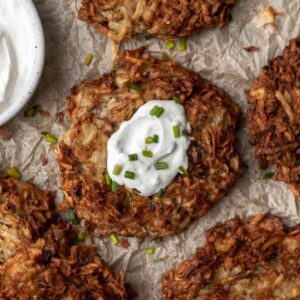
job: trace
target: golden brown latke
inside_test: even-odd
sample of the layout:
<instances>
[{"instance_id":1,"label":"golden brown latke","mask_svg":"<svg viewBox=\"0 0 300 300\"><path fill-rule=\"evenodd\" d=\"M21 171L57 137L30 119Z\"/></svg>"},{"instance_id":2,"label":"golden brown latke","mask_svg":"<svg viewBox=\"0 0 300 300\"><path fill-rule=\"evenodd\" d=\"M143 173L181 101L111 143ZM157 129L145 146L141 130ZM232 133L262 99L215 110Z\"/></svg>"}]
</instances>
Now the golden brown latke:
<instances>
[{"instance_id":1,"label":"golden brown latke","mask_svg":"<svg viewBox=\"0 0 300 300\"><path fill-rule=\"evenodd\" d=\"M53 216L52 211L53 203L53 196L51 193L42 191L35 187L29 183L19 181L14 178L5 176L0 174L0 263L13 255L21 243L28 244L35 240L40 234L42 234L49 221Z\"/></svg>"},{"instance_id":2,"label":"golden brown latke","mask_svg":"<svg viewBox=\"0 0 300 300\"><path fill-rule=\"evenodd\" d=\"M248 112L249 139L251 144L255 145L255 155L259 162L261 168L264 169L271 165L276 166L276 179L286 182L294 193L296 197L300 199L300 37L290 41L290 45L285 49L283 55L276 58L271 62L269 66L264 67L263 73L254 82L251 90L248 96L249 107Z\"/></svg>"},{"instance_id":3,"label":"golden brown latke","mask_svg":"<svg viewBox=\"0 0 300 300\"><path fill-rule=\"evenodd\" d=\"M79 19L88 22L97 30L117 42L123 41L126 37L130 37L137 33L148 32L149 34L158 36L163 39L175 39L188 36L205 28L212 27L223 28L231 19L231 12L236 0L171 0L82 0L82 7L79 13Z\"/></svg>"},{"instance_id":4,"label":"golden brown latke","mask_svg":"<svg viewBox=\"0 0 300 300\"><path fill-rule=\"evenodd\" d=\"M14 256L8 259L0 268L0 299L38 299L42 300L63 299L81 299L125 300L128 299L124 283L124 273L121 271L116 279L107 265L98 256L94 247L85 245L73 245L71 226L61 221L55 224L52 224L46 233L34 243L27 247L20 247Z\"/></svg>"},{"instance_id":5,"label":"golden brown latke","mask_svg":"<svg viewBox=\"0 0 300 300\"><path fill-rule=\"evenodd\" d=\"M0 299L36 299L40 300L49 299L83 299L124 300L128 299L124 281L124 275L122 270L116 279L106 264L97 255L95 246L78 245L75 232L69 224L59 219L52 208L53 200L52 194L40 190L29 183L22 182L15 179L0 175L0 248L1 254L0 277Z\"/></svg>"},{"instance_id":6,"label":"golden brown latke","mask_svg":"<svg viewBox=\"0 0 300 300\"><path fill-rule=\"evenodd\" d=\"M234 147L236 126L239 115L239 108L226 93L195 73L171 61L161 61L140 49L121 53L117 60L113 72L93 80L86 81L73 88L68 103L69 113L73 123L71 128L60 138L57 154L60 167L62 188L69 203L75 210L78 216L95 225L99 230L99 235L106 235L113 232L126 236L135 236L140 238L172 235L181 232L188 227L193 220L206 214L210 207L227 193L240 174L240 159ZM124 186L120 187L117 193L112 192L105 180L107 151L106 145L109 138L122 122L130 118L140 106L149 100L156 99L167 100L177 95L185 109L187 118L191 126L191 144L188 151L189 163L189 177L177 176L167 188L163 196L142 197L135 191L128 192ZM133 82L141 87L140 92L129 88Z\"/></svg>"},{"instance_id":7,"label":"golden brown latke","mask_svg":"<svg viewBox=\"0 0 300 300\"><path fill-rule=\"evenodd\" d=\"M286 228L280 218L268 215L256 215L243 222L237 217L223 224L218 225L209 230L206 235L206 242L204 246L198 249L194 258L183 262L174 270L167 271L162 281L164 300L170 299L183 300L199 299L203 300L232 299L255 300L278 299L300 299L300 282L299 278L300 262L300 226Z\"/></svg>"}]
</instances>

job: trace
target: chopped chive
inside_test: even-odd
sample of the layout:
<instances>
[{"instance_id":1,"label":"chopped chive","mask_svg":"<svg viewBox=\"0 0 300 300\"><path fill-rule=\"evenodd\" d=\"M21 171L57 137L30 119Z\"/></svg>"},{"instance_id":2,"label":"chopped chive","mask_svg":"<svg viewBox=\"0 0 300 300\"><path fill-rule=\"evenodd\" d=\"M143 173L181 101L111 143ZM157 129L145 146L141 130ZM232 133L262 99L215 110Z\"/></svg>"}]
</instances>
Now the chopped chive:
<instances>
[{"instance_id":1,"label":"chopped chive","mask_svg":"<svg viewBox=\"0 0 300 300\"><path fill-rule=\"evenodd\" d=\"M68 218L70 222L74 225L78 225L79 223L79 221L74 211L70 210L68 212Z\"/></svg>"},{"instance_id":2,"label":"chopped chive","mask_svg":"<svg viewBox=\"0 0 300 300\"><path fill-rule=\"evenodd\" d=\"M148 150L144 150L143 152L142 150L142 155L146 157L152 158L153 156L153 152Z\"/></svg>"},{"instance_id":3,"label":"chopped chive","mask_svg":"<svg viewBox=\"0 0 300 300\"><path fill-rule=\"evenodd\" d=\"M153 143L158 143L159 141L159 136L158 135L154 135L152 138Z\"/></svg>"},{"instance_id":4,"label":"chopped chive","mask_svg":"<svg viewBox=\"0 0 300 300\"><path fill-rule=\"evenodd\" d=\"M141 91L142 90L141 86L138 85L134 83L132 83L128 85L129 88L136 91Z\"/></svg>"},{"instance_id":5,"label":"chopped chive","mask_svg":"<svg viewBox=\"0 0 300 300\"><path fill-rule=\"evenodd\" d=\"M128 190L126 194L127 198L131 198L132 197L132 193L130 192Z\"/></svg>"},{"instance_id":6,"label":"chopped chive","mask_svg":"<svg viewBox=\"0 0 300 300\"><path fill-rule=\"evenodd\" d=\"M174 125L176 126L173 126L173 134L175 138L179 138L180 136L180 130L178 125Z\"/></svg>"},{"instance_id":7,"label":"chopped chive","mask_svg":"<svg viewBox=\"0 0 300 300\"><path fill-rule=\"evenodd\" d=\"M150 40L154 38L154 36L150 35L146 35L145 38L146 40Z\"/></svg>"},{"instance_id":8,"label":"chopped chive","mask_svg":"<svg viewBox=\"0 0 300 300\"><path fill-rule=\"evenodd\" d=\"M175 95L172 97L172 99L175 103L180 104L180 100L179 96Z\"/></svg>"},{"instance_id":9,"label":"chopped chive","mask_svg":"<svg viewBox=\"0 0 300 300\"><path fill-rule=\"evenodd\" d=\"M110 235L109 233L109 238L110 238L112 242L115 246L118 245L119 241L117 235L115 233L111 233Z\"/></svg>"},{"instance_id":10,"label":"chopped chive","mask_svg":"<svg viewBox=\"0 0 300 300\"><path fill-rule=\"evenodd\" d=\"M38 111L38 106L36 105L33 106L28 108L25 112L24 114L26 116L24 117L31 118L35 117Z\"/></svg>"},{"instance_id":11,"label":"chopped chive","mask_svg":"<svg viewBox=\"0 0 300 300\"><path fill-rule=\"evenodd\" d=\"M145 251L148 255L150 255L154 254L155 250L153 247L147 247L146 246Z\"/></svg>"},{"instance_id":12,"label":"chopped chive","mask_svg":"<svg viewBox=\"0 0 300 300\"><path fill-rule=\"evenodd\" d=\"M22 176L18 169L15 167L11 167L6 170L6 174L11 177L13 177L19 180L21 177Z\"/></svg>"},{"instance_id":13,"label":"chopped chive","mask_svg":"<svg viewBox=\"0 0 300 300\"><path fill-rule=\"evenodd\" d=\"M175 48L175 42L171 40L170 40L166 42L165 45L168 50L171 50Z\"/></svg>"},{"instance_id":14,"label":"chopped chive","mask_svg":"<svg viewBox=\"0 0 300 300\"><path fill-rule=\"evenodd\" d=\"M87 66L89 66L91 63L94 57L95 56L91 53L88 53L84 61L84 64Z\"/></svg>"},{"instance_id":15,"label":"chopped chive","mask_svg":"<svg viewBox=\"0 0 300 300\"><path fill-rule=\"evenodd\" d=\"M117 192L118 191L118 187L119 187L118 183L114 181L112 181L112 192Z\"/></svg>"},{"instance_id":16,"label":"chopped chive","mask_svg":"<svg viewBox=\"0 0 300 300\"><path fill-rule=\"evenodd\" d=\"M188 136L188 132L187 129L183 129L182 132L182 136Z\"/></svg>"},{"instance_id":17,"label":"chopped chive","mask_svg":"<svg viewBox=\"0 0 300 300\"><path fill-rule=\"evenodd\" d=\"M167 162L157 162L155 165L155 169L157 170L161 170L168 169L169 167Z\"/></svg>"},{"instance_id":18,"label":"chopped chive","mask_svg":"<svg viewBox=\"0 0 300 300\"><path fill-rule=\"evenodd\" d=\"M57 138L49 133L50 132L42 132L41 134L45 137L46 141L50 143L55 144L58 142L58 138Z\"/></svg>"},{"instance_id":19,"label":"chopped chive","mask_svg":"<svg viewBox=\"0 0 300 300\"><path fill-rule=\"evenodd\" d=\"M188 176L189 175L185 167L184 166L180 166L179 169L182 174L186 176Z\"/></svg>"},{"instance_id":20,"label":"chopped chive","mask_svg":"<svg viewBox=\"0 0 300 300\"><path fill-rule=\"evenodd\" d=\"M274 173L272 172L267 172L263 175L262 179L265 180L272 179L274 175Z\"/></svg>"},{"instance_id":21,"label":"chopped chive","mask_svg":"<svg viewBox=\"0 0 300 300\"><path fill-rule=\"evenodd\" d=\"M165 258L162 258L158 257L154 259L153 262L154 263L159 263L165 260L163 259Z\"/></svg>"},{"instance_id":22,"label":"chopped chive","mask_svg":"<svg viewBox=\"0 0 300 300\"><path fill-rule=\"evenodd\" d=\"M113 174L115 175L119 175L121 173L122 169L123 168L119 165L115 165L113 170Z\"/></svg>"},{"instance_id":23,"label":"chopped chive","mask_svg":"<svg viewBox=\"0 0 300 300\"><path fill-rule=\"evenodd\" d=\"M164 195L165 191L162 187L158 192L157 195L158 197L162 197Z\"/></svg>"},{"instance_id":24,"label":"chopped chive","mask_svg":"<svg viewBox=\"0 0 300 300\"><path fill-rule=\"evenodd\" d=\"M149 137L146 137L145 142L145 144L151 144L153 142L153 138L151 136L147 136Z\"/></svg>"},{"instance_id":25,"label":"chopped chive","mask_svg":"<svg viewBox=\"0 0 300 300\"><path fill-rule=\"evenodd\" d=\"M178 47L180 52L184 52L186 50L187 46L187 42L185 38L181 38L179 41Z\"/></svg>"},{"instance_id":26,"label":"chopped chive","mask_svg":"<svg viewBox=\"0 0 300 300\"><path fill-rule=\"evenodd\" d=\"M83 231L79 231L77 234L77 240L80 241L84 241L86 236L85 232Z\"/></svg>"},{"instance_id":27,"label":"chopped chive","mask_svg":"<svg viewBox=\"0 0 300 300\"><path fill-rule=\"evenodd\" d=\"M131 171L126 171L124 176L126 177L124 178L131 179L133 179L131 180L135 179L135 173Z\"/></svg>"},{"instance_id":28,"label":"chopped chive","mask_svg":"<svg viewBox=\"0 0 300 300\"><path fill-rule=\"evenodd\" d=\"M155 116L158 111L159 111L159 107L156 105L151 109L150 114L151 116Z\"/></svg>"},{"instance_id":29,"label":"chopped chive","mask_svg":"<svg viewBox=\"0 0 300 300\"><path fill-rule=\"evenodd\" d=\"M107 172L105 176L106 182L106 184L109 185L112 183L112 180L108 173Z\"/></svg>"},{"instance_id":30,"label":"chopped chive","mask_svg":"<svg viewBox=\"0 0 300 300\"><path fill-rule=\"evenodd\" d=\"M167 53L163 52L165 53L162 53L162 59L164 60L168 60L169 57L168 57Z\"/></svg>"},{"instance_id":31,"label":"chopped chive","mask_svg":"<svg viewBox=\"0 0 300 300\"><path fill-rule=\"evenodd\" d=\"M129 161L137 161L138 160L138 156L135 152L134 154L130 154L128 155Z\"/></svg>"},{"instance_id":32,"label":"chopped chive","mask_svg":"<svg viewBox=\"0 0 300 300\"><path fill-rule=\"evenodd\" d=\"M158 119L164 112L164 108L163 107L159 107L159 108L156 114L155 115Z\"/></svg>"}]
</instances>

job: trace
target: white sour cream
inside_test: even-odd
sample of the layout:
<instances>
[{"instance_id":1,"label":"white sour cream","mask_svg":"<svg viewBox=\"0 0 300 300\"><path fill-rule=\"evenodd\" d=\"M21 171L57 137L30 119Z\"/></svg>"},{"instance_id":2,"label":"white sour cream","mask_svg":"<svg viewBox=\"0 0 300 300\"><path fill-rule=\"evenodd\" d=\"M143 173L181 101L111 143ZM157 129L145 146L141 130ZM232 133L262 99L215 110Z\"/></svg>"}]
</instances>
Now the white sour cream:
<instances>
[{"instance_id":1,"label":"white sour cream","mask_svg":"<svg viewBox=\"0 0 300 300\"><path fill-rule=\"evenodd\" d=\"M112 180L116 182L120 185L124 185L131 189L136 189L143 196L149 196L154 194L167 187L179 172L179 167L183 166L187 171L188 165L188 160L187 151L190 141L188 136L181 133L184 130L189 132L190 128L185 116L185 112L183 106L172 101L158 100L152 100L140 107L132 117L131 119L122 123L119 128L109 139L107 145L108 154L107 163L108 172ZM156 106L161 107L165 110L160 117L151 116L150 111ZM158 143L154 143L146 144L144 139L158 135ZM168 163L168 168L161 170L156 169L157 162ZM126 170L135 173L135 179L130 179L125 177ZM180 136L176 138L173 131L173 126L178 126ZM154 157L146 157L142 154L144 150L151 151ZM134 161L130 161L128 155L137 153L138 159ZM122 169L119 175L114 175L114 168L119 165Z\"/></svg>"},{"instance_id":2,"label":"white sour cream","mask_svg":"<svg viewBox=\"0 0 300 300\"><path fill-rule=\"evenodd\" d=\"M25 26L27 18L29 20L28 24L30 24L30 17L25 8L23 0L0 0L0 81L0 112L4 110L12 101L19 100L24 93L27 79L31 76L30 72L32 71L31 65L34 60L35 51L34 50L34 40L33 31L30 25Z\"/></svg>"}]
</instances>

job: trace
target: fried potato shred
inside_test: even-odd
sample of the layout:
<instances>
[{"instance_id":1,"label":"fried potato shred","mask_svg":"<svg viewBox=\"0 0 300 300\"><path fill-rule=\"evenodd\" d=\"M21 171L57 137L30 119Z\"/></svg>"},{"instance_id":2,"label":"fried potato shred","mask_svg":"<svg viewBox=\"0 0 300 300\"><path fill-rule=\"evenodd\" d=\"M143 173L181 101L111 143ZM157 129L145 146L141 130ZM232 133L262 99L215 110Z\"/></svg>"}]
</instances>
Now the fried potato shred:
<instances>
[{"instance_id":1,"label":"fried potato shred","mask_svg":"<svg viewBox=\"0 0 300 300\"><path fill-rule=\"evenodd\" d=\"M200 299L204 300L221 299L227 300L232 299L256 300L273 299L299 299L300 295L299 268L300 242L300 227L287 228L279 217L267 215L256 215L243 222L237 217L223 224L217 225L207 232L205 245L197 249L195 257L183 262L175 269L168 271L163 278L162 285L164 300L170 299L183 300Z\"/></svg>"},{"instance_id":2,"label":"fried potato shred","mask_svg":"<svg viewBox=\"0 0 300 300\"><path fill-rule=\"evenodd\" d=\"M163 39L176 39L181 37L185 37L199 31L204 28L213 27L223 28L231 19L231 12L236 0L195 0L191 1L185 0L150 0L88 0L82 0L82 6L78 15L79 19L87 22L100 32L118 43L122 41L126 38L142 32L148 32L149 34L158 36Z\"/></svg>"},{"instance_id":3,"label":"fried potato shred","mask_svg":"<svg viewBox=\"0 0 300 300\"><path fill-rule=\"evenodd\" d=\"M284 51L283 55L276 58L271 62L269 66L264 67L263 73L254 82L248 96L248 104L249 102L248 115L249 139L251 144L255 145L255 155L259 162L262 169L266 169L269 165L274 165L277 170L276 179L287 183L297 198L300 198L300 111L300 36L298 38L291 40L289 45Z\"/></svg>"}]
</instances>

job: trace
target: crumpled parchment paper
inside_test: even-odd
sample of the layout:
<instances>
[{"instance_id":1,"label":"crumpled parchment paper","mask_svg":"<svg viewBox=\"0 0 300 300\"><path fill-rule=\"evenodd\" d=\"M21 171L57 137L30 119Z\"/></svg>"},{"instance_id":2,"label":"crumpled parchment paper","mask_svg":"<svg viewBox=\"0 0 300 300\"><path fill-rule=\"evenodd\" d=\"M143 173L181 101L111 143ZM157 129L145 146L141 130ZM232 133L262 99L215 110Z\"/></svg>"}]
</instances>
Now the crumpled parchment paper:
<instances>
[{"instance_id":1,"label":"crumpled parchment paper","mask_svg":"<svg viewBox=\"0 0 300 300\"><path fill-rule=\"evenodd\" d=\"M199 73L227 91L242 108L244 115L239 132L238 147L244 161L250 168L245 170L243 175L227 197L220 201L207 215L196 222L185 232L174 237L166 238L159 244L148 239L141 243L133 238L129 239L131 246L127 249L113 246L109 239L95 240L99 247L99 254L116 270L123 268L126 272L126 280L136 291L139 299L161 299L161 278L163 273L185 259L192 257L196 247L202 245L205 231L218 222L223 222L237 215L244 217L258 213L272 213L282 217L290 225L300 222L299 204L284 183L261 179L262 174L254 160L252 147L248 144L245 115L247 101L244 91L250 88L252 80L260 73L261 69L271 59L280 54L289 40L300 33L300 0L240 0L234 9L232 22L223 30L211 29L189 38L187 51L183 53L173 51L174 60ZM63 197L59 189L59 173L55 158L51 151L52 145L45 141L39 132L48 131L57 136L61 135L68 127L67 117L62 118L65 107L65 99L74 84L108 71L111 65L111 46L107 39L82 22L76 19L76 12L80 6L80 0L34 0L42 20L46 38L46 63L42 79L30 105L39 104L44 111L51 113L49 117L39 115L29 120L21 113L7 125L12 135L11 140L5 141L0 136L0 171L9 166L17 166L22 173L24 180L30 180L42 188L58 190L58 202ZM122 45L122 47L131 49L145 45L153 54L160 57L162 52L166 52L163 42L156 39L146 41L143 35ZM276 17L277 28L272 26L258 27L252 18L267 6L271 6L283 15ZM87 67L83 63L87 53L93 53L95 57L91 66ZM155 254L150 256L145 253L146 246L155 246ZM261 49L256 52L246 52L243 47L256 46ZM163 258L162 262L154 263L155 258Z\"/></svg>"}]
</instances>

